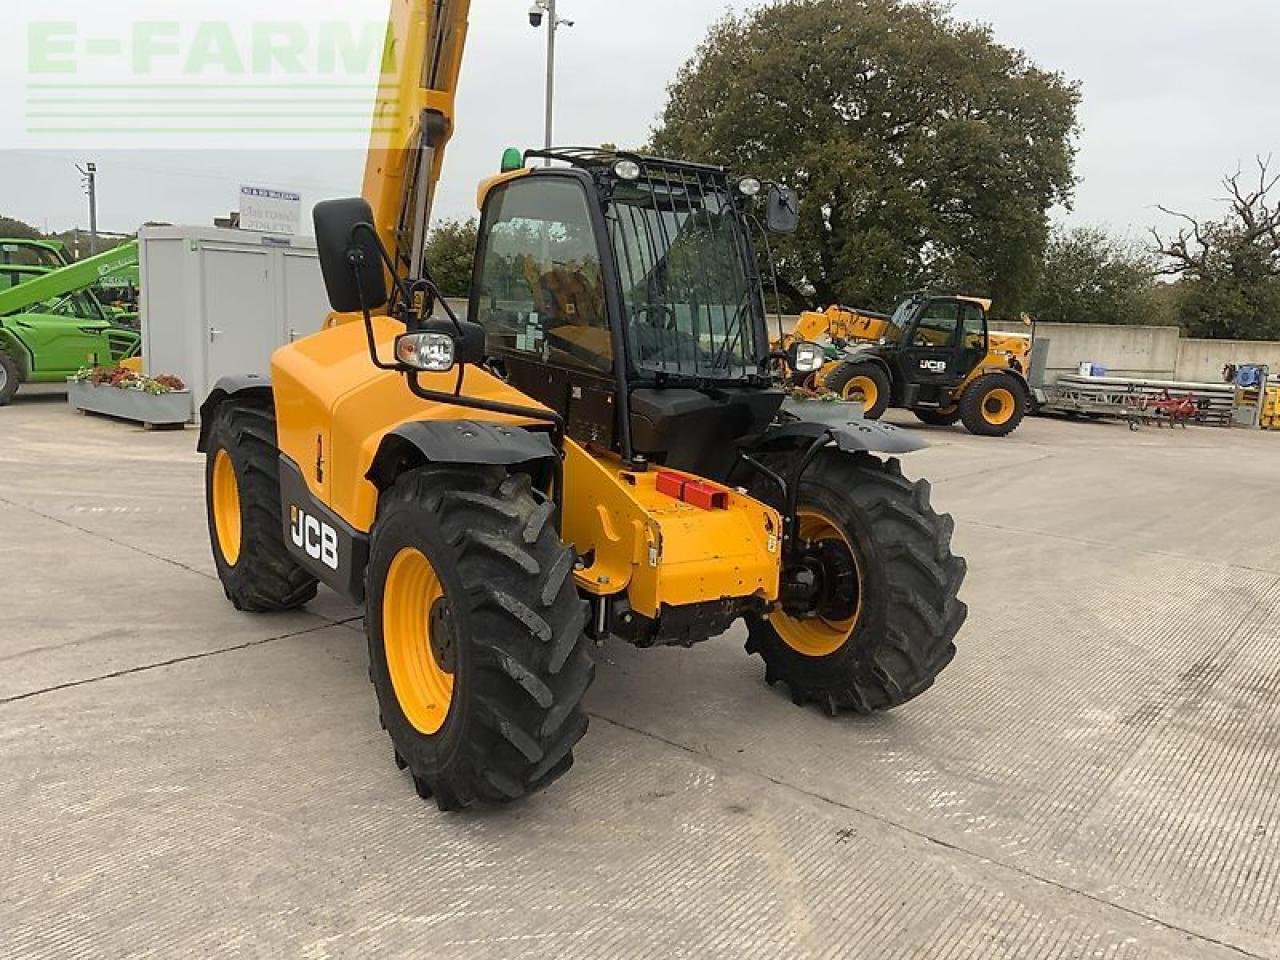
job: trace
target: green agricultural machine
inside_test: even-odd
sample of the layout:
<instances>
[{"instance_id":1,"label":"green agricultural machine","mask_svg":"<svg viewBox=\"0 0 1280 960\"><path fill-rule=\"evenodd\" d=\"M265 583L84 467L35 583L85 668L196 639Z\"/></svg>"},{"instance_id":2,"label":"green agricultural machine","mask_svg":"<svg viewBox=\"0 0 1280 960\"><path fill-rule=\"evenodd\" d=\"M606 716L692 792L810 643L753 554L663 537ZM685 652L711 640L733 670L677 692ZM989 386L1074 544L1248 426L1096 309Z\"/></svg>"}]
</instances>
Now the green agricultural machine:
<instances>
[{"instance_id":1,"label":"green agricultural machine","mask_svg":"<svg viewBox=\"0 0 1280 960\"><path fill-rule=\"evenodd\" d=\"M0 262L0 335L0 407L9 403L23 383L61 382L84 367L116 363L139 354L141 338L136 325L112 320L93 291L104 278L117 277L137 263L138 249L136 241L75 263L55 267L34 261L37 241L0 241L0 257L11 256L14 262Z\"/></svg>"}]
</instances>

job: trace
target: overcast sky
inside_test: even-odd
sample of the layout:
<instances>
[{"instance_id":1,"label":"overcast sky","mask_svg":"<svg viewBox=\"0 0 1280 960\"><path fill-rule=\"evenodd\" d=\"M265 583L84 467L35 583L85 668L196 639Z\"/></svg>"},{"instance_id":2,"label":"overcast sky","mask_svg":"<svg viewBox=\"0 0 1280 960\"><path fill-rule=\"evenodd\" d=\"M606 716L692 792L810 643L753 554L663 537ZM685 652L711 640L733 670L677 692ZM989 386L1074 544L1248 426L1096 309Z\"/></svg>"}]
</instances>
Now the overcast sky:
<instances>
[{"instance_id":1,"label":"overcast sky","mask_svg":"<svg viewBox=\"0 0 1280 960\"><path fill-rule=\"evenodd\" d=\"M1160 219L1155 203L1211 214L1222 174L1259 154L1280 153L1280 73L1275 66L1280 27L1280 2L1265 0L956 0L957 16L990 22L1000 42L1025 49L1035 61L1084 84L1075 212L1057 216L1139 235ZM58 231L88 222L73 160L96 159L100 173L100 227L131 232L144 220L203 224L235 207L241 183L297 189L308 205L326 197L359 192L363 149L305 151L153 150L122 152L0 151L0 212ZM719 0L560 0L561 14L577 21L560 35L556 140L562 144L637 143L644 141L664 102L666 85L722 11L751 4ZM455 136L436 208L439 217L472 215L475 181L496 169L503 147L541 144L543 35L527 23L528 0L474 0Z\"/></svg>"}]
</instances>

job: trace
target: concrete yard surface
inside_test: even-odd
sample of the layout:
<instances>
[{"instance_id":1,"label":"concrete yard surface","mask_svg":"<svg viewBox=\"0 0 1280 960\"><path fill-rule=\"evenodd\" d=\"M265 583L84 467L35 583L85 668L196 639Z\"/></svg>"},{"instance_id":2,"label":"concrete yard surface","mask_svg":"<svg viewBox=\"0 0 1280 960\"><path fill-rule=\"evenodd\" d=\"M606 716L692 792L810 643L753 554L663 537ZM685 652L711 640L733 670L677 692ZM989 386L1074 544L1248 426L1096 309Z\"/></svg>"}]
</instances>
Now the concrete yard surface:
<instances>
[{"instance_id":1,"label":"concrete yard surface","mask_svg":"<svg viewBox=\"0 0 1280 960\"><path fill-rule=\"evenodd\" d=\"M512 807L445 815L417 798L377 722L360 611L325 590L305 612L261 618L233 611L213 576L195 431L159 432L73 414L57 396L26 396L0 412L0 943L3 958L68 957L803 958L1280 958L1280 436L1205 428L1129 431L1124 425L1032 419L1007 440L971 438L959 429L921 429L934 446L903 461L907 474L932 480L934 504L957 519L956 548L970 563L958 656L932 691L893 714L831 720L763 684L761 663L743 653L741 629L689 651L605 645L588 703L592 722L572 771L548 790Z\"/></svg>"}]
</instances>

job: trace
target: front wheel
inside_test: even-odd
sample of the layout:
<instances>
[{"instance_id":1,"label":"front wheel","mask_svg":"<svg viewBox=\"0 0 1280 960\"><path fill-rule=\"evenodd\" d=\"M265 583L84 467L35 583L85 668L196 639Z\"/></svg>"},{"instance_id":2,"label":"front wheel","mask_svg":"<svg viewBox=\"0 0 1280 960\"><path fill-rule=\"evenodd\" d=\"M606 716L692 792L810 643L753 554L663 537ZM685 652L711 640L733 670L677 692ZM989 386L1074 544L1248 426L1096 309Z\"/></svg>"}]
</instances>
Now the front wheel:
<instances>
[{"instance_id":1,"label":"front wheel","mask_svg":"<svg viewBox=\"0 0 1280 960\"><path fill-rule=\"evenodd\" d=\"M926 691L955 656L954 639L968 612L957 596L966 572L965 561L951 554L952 519L931 509L929 483L904 479L897 461L827 449L806 471L799 494L799 529L806 565L816 573L815 603L804 617L778 610L766 616L748 617L747 651L762 656L768 683L785 682L796 704L816 703L830 715L846 710L863 713L894 708ZM775 469L786 470L786 463L773 463Z\"/></svg>"},{"instance_id":2,"label":"front wheel","mask_svg":"<svg viewBox=\"0 0 1280 960\"><path fill-rule=\"evenodd\" d=\"M879 420L889 407L891 387L888 376L878 364L871 362L843 362L826 377L825 388L847 400L862 399L865 419Z\"/></svg>"},{"instance_id":3,"label":"front wheel","mask_svg":"<svg viewBox=\"0 0 1280 960\"><path fill-rule=\"evenodd\" d=\"M459 809L477 802L514 801L551 783L573 764L572 749L588 728L581 702L595 672L585 632L588 605L578 596L572 574L576 557L555 532L554 503L531 487L528 476L485 466L426 467L407 472L384 494L372 536L365 621L370 653L370 674L377 696L382 724L390 736L398 766L409 769L420 797L434 799L441 810Z\"/></svg>"}]
</instances>

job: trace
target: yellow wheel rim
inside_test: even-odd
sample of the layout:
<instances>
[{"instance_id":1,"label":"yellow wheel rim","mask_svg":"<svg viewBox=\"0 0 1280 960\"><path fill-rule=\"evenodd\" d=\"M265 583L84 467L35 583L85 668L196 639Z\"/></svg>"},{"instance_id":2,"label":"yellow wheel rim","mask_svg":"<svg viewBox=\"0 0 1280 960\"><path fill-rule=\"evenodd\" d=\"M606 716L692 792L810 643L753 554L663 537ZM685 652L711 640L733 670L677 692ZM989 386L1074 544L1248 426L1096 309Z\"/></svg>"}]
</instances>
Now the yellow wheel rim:
<instances>
[{"instance_id":1,"label":"yellow wheel rim","mask_svg":"<svg viewBox=\"0 0 1280 960\"><path fill-rule=\"evenodd\" d=\"M859 621L862 611L863 583L857 556L848 539L833 521L815 510L802 508L798 514L800 538L815 544L833 541L843 546L848 552L857 580L858 600L853 614L849 619L832 620L821 617L809 619L796 619L779 610L770 615L770 622L783 641L796 652L809 657L825 657L839 650L852 634Z\"/></svg>"},{"instance_id":2,"label":"yellow wheel rim","mask_svg":"<svg viewBox=\"0 0 1280 960\"><path fill-rule=\"evenodd\" d=\"M854 376L846 383L841 393L842 399L850 400L860 396L863 401L864 409L869 410L874 408L878 400L878 389L874 380L865 376Z\"/></svg>"},{"instance_id":3,"label":"yellow wheel rim","mask_svg":"<svg viewBox=\"0 0 1280 960\"><path fill-rule=\"evenodd\" d=\"M404 715L415 729L426 736L438 732L447 718L452 700L456 650L441 583L431 564L419 550L407 546L395 554L387 574L382 601L382 632L387 664L394 692Z\"/></svg>"},{"instance_id":4,"label":"yellow wheel rim","mask_svg":"<svg viewBox=\"0 0 1280 960\"><path fill-rule=\"evenodd\" d=\"M214 460L212 484L212 509L217 540L220 552L228 565L235 566L240 556L242 536L242 521L240 495L234 465L228 452L224 449L218 449Z\"/></svg>"},{"instance_id":5,"label":"yellow wheel rim","mask_svg":"<svg viewBox=\"0 0 1280 960\"><path fill-rule=\"evenodd\" d=\"M1010 390L1003 388L995 388L988 392L982 401L982 410L983 416L987 423L996 426L1004 425L1013 417L1016 407L1015 398Z\"/></svg>"}]
</instances>

